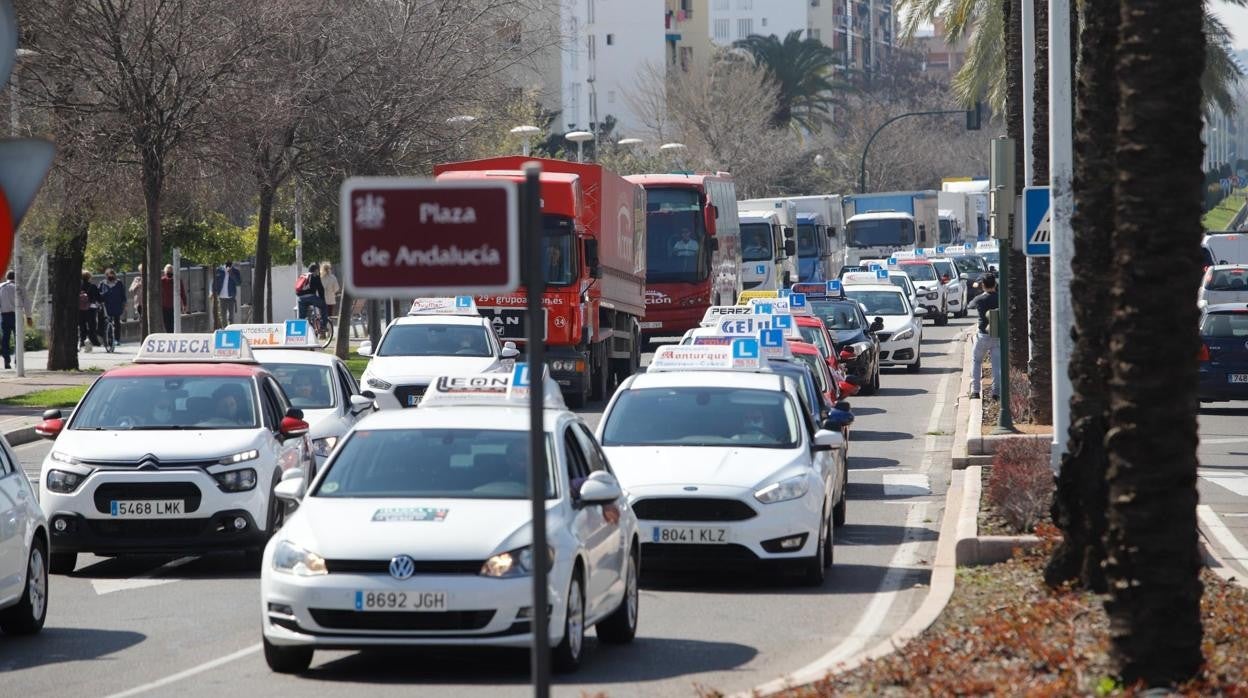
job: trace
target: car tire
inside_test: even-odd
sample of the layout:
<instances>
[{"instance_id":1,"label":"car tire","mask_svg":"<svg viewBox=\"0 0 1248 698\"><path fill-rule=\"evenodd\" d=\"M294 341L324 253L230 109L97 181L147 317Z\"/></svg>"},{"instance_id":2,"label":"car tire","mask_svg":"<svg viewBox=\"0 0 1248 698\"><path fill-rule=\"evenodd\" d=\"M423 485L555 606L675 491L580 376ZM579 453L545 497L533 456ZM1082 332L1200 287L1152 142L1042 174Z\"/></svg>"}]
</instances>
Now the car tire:
<instances>
[{"instance_id":1,"label":"car tire","mask_svg":"<svg viewBox=\"0 0 1248 698\"><path fill-rule=\"evenodd\" d=\"M873 395L878 393L880 386L880 370L878 360L874 366L871 378L861 392L864 395Z\"/></svg>"},{"instance_id":2,"label":"car tire","mask_svg":"<svg viewBox=\"0 0 1248 698\"><path fill-rule=\"evenodd\" d=\"M815 555L800 562L800 567L802 571L802 580L804 585L814 587L822 586L826 578L826 572L828 565L827 556L828 540L830 536L830 520L826 516L821 523L819 537L817 542Z\"/></svg>"},{"instance_id":3,"label":"car tire","mask_svg":"<svg viewBox=\"0 0 1248 698\"><path fill-rule=\"evenodd\" d=\"M947 326L949 322L949 318L947 309L947 305L942 305L941 312L937 316L934 323L938 326Z\"/></svg>"},{"instance_id":4,"label":"car tire","mask_svg":"<svg viewBox=\"0 0 1248 698\"><path fill-rule=\"evenodd\" d=\"M49 583L46 544L40 536L33 541L28 559L25 589L17 603L0 612L0 630L9 635L30 635L40 632L46 619Z\"/></svg>"},{"instance_id":5,"label":"car tire","mask_svg":"<svg viewBox=\"0 0 1248 698\"><path fill-rule=\"evenodd\" d=\"M906 371L909 373L919 373L921 370L922 361L921 360L921 353L919 354L916 360L913 364L906 365ZM921 345L916 351L921 352Z\"/></svg>"},{"instance_id":6,"label":"car tire","mask_svg":"<svg viewBox=\"0 0 1248 698\"><path fill-rule=\"evenodd\" d=\"M263 638L263 651L265 660L270 669L276 673L291 674L297 674L305 672L310 666L314 653L314 648L305 646L283 646L271 644L268 638Z\"/></svg>"},{"instance_id":7,"label":"car tire","mask_svg":"<svg viewBox=\"0 0 1248 698\"><path fill-rule=\"evenodd\" d=\"M565 613L563 639L552 651L552 659L553 669L558 673L570 673L576 671L579 667L584 649L584 632L585 603L581 572L579 568L574 570L569 586L567 604L567 609Z\"/></svg>"},{"instance_id":8,"label":"car tire","mask_svg":"<svg viewBox=\"0 0 1248 698\"><path fill-rule=\"evenodd\" d=\"M49 562L48 566L51 574L64 575L70 574L75 570L77 561L77 553L73 552L51 552L49 555Z\"/></svg>"},{"instance_id":9,"label":"car tire","mask_svg":"<svg viewBox=\"0 0 1248 698\"><path fill-rule=\"evenodd\" d=\"M625 592L620 604L612 614L596 625L597 636L602 642L612 644L623 644L631 642L635 638L639 611L639 557L635 542L629 555L625 575Z\"/></svg>"},{"instance_id":10,"label":"car tire","mask_svg":"<svg viewBox=\"0 0 1248 698\"><path fill-rule=\"evenodd\" d=\"M833 527L841 527L845 525L847 520L847 495L848 477L847 466L845 466L843 472L843 482L839 500L833 509Z\"/></svg>"}]
</instances>

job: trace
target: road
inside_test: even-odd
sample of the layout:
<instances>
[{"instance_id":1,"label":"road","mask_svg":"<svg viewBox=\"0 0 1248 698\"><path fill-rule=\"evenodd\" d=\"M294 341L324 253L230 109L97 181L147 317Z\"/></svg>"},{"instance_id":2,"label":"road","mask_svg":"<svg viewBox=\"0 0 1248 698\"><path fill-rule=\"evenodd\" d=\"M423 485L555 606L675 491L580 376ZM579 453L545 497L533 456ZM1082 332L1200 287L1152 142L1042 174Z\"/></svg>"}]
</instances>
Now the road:
<instances>
[{"instance_id":1,"label":"road","mask_svg":"<svg viewBox=\"0 0 1248 698\"><path fill-rule=\"evenodd\" d=\"M1237 573L1241 578L1248 578L1248 402L1228 402L1203 405L1199 417L1201 443L1198 451L1200 463L1198 485L1201 505L1198 509L1202 529L1220 556L1238 566Z\"/></svg>"},{"instance_id":2,"label":"road","mask_svg":"<svg viewBox=\"0 0 1248 698\"><path fill-rule=\"evenodd\" d=\"M851 437L848 524L836 531L835 566L822 588L804 588L789 580L746 575L731 570L700 576L650 579L643 583L638 640L624 647L589 644L585 664L575 676L556 677L556 695L689 696L701 688L728 692L746 690L821 659L844 658L889 636L923 600L948 483L961 345L956 338L970 323L960 319L943 328L925 327L924 370L918 375L886 370L879 395L852 399L857 420ZM317 652L311 670L301 677L271 674L260 653L259 576L238 557L219 556L101 558L82 556L75 575L52 577L47 627L42 635L30 639L0 638L0 695L112 696L177 694L182 697L235 695L304 696L410 695L413 688L433 694L480 695L528 695L528 654L514 651L413 650L368 652ZM35 475L50 444L39 442L16 449L27 471ZM582 412L588 421L597 422L601 405Z\"/></svg>"}]
</instances>

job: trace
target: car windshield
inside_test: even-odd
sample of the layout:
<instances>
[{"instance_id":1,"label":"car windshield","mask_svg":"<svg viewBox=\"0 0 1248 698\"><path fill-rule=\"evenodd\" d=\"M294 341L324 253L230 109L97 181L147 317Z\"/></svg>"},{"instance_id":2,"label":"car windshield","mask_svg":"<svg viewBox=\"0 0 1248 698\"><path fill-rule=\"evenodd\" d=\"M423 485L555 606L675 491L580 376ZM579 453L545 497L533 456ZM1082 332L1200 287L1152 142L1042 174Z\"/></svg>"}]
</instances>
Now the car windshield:
<instances>
[{"instance_id":1,"label":"car windshield","mask_svg":"<svg viewBox=\"0 0 1248 698\"><path fill-rule=\"evenodd\" d=\"M920 264L902 264L901 269L914 281L934 281L937 279L935 269L930 263L924 263Z\"/></svg>"},{"instance_id":2,"label":"car windshield","mask_svg":"<svg viewBox=\"0 0 1248 698\"><path fill-rule=\"evenodd\" d=\"M1218 312L1207 314L1201 324L1200 333L1203 337L1212 338L1243 338L1248 337L1248 312Z\"/></svg>"},{"instance_id":3,"label":"car windshield","mask_svg":"<svg viewBox=\"0 0 1248 698\"><path fill-rule=\"evenodd\" d=\"M710 267L703 214L699 194L696 190L684 188L647 188L647 264L646 281L651 282L696 282L706 278Z\"/></svg>"},{"instance_id":4,"label":"car windshield","mask_svg":"<svg viewBox=\"0 0 1248 698\"><path fill-rule=\"evenodd\" d=\"M952 242L953 230L953 221L946 219L941 219L938 221L939 231L939 242L942 244L946 244Z\"/></svg>"},{"instance_id":5,"label":"car windshield","mask_svg":"<svg viewBox=\"0 0 1248 698\"><path fill-rule=\"evenodd\" d=\"M813 312L821 319L830 330L852 330L861 328L857 315L849 304L841 302L815 302L811 304Z\"/></svg>"},{"instance_id":6,"label":"car windshield","mask_svg":"<svg viewBox=\"0 0 1248 698\"><path fill-rule=\"evenodd\" d=\"M318 366L302 364L264 362L264 366L272 372L287 395L293 407L304 409L328 409L335 405L332 368L328 366Z\"/></svg>"},{"instance_id":7,"label":"car windshield","mask_svg":"<svg viewBox=\"0 0 1248 698\"><path fill-rule=\"evenodd\" d=\"M830 352L826 342L824 333L822 328L808 325L799 325L798 328L803 341L816 346L822 356L828 356Z\"/></svg>"},{"instance_id":8,"label":"car windshield","mask_svg":"<svg viewBox=\"0 0 1248 698\"><path fill-rule=\"evenodd\" d=\"M327 466L328 470L311 496L331 498L443 498L466 499L523 499L528 497L529 444L528 431L466 428L414 428L410 429L362 429L352 432ZM547 498L554 496L554 455L549 434L546 441L548 470Z\"/></svg>"},{"instance_id":9,"label":"car windshield","mask_svg":"<svg viewBox=\"0 0 1248 698\"><path fill-rule=\"evenodd\" d=\"M944 261L933 261L932 264L940 275L944 277L948 277L951 280L956 278L957 274L954 273L953 266L950 262Z\"/></svg>"},{"instance_id":10,"label":"car windshield","mask_svg":"<svg viewBox=\"0 0 1248 698\"><path fill-rule=\"evenodd\" d=\"M818 230L814 224L801 224L797 226L797 244L799 257L814 256L818 254L818 240L817 238Z\"/></svg>"},{"instance_id":11,"label":"car windshield","mask_svg":"<svg viewBox=\"0 0 1248 698\"><path fill-rule=\"evenodd\" d=\"M1217 269L1212 271L1208 283L1203 287L1207 290L1218 291L1248 291L1248 268L1233 268L1231 269Z\"/></svg>"},{"instance_id":12,"label":"car windshield","mask_svg":"<svg viewBox=\"0 0 1248 698\"><path fill-rule=\"evenodd\" d=\"M986 270L986 266L981 266L982 263L980 258L971 256L953 257L953 261L960 273L976 274L980 274Z\"/></svg>"},{"instance_id":13,"label":"car windshield","mask_svg":"<svg viewBox=\"0 0 1248 698\"><path fill-rule=\"evenodd\" d=\"M258 427L256 393L252 380L242 377L190 376L103 376L89 391L76 411L70 428L77 430L116 430L253 429Z\"/></svg>"},{"instance_id":14,"label":"car windshield","mask_svg":"<svg viewBox=\"0 0 1248 698\"><path fill-rule=\"evenodd\" d=\"M851 289L846 290L846 296L866 306L866 314L871 315L888 315L897 316L910 314L906 302L901 292L883 291L871 291L855 290Z\"/></svg>"},{"instance_id":15,"label":"car windshield","mask_svg":"<svg viewBox=\"0 0 1248 698\"><path fill-rule=\"evenodd\" d=\"M893 218L891 219L869 219L853 221L847 224L847 242L852 247L903 246L915 243L913 220Z\"/></svg>"},{"instance_id":16,"label":"car windshield","mask_svg":"<svg viewBox=\"0 0 1248 698\"><path fill-rule=\"evenodd\" d=\"M770 224L764 223L744 223L740 225L742 257L742 261L765 261L773 259L772 232Z\"/></svg>"},{"instance_id":17,"label":"car windshield","mask_svg":"<svg viewBox=\"0 0 1248 698\"><path fill-rule=\"evenodd\" d=\"M914 289L912 284L908 275L890 274L889 277L889 282L893 285L901 289L908 295L913 295Z\"/></svg>"},{"instance_id":18,"label":"car windshield","mask_svg":"<svg viewBox=\"0 0 1248 698\"><path fill-rule=\"evenodd\" d=\"M397 324L388 329L377 351L377 356L447 356L492 357L492 349L484 327L476 325L422 324Z\"/></svg>"},{"instance_id":19,"label":"car windshield","mask_svg":"<svg viewBox=\"0 0 1248 698\"><path fill-rule=\"evenodd\" d=\"M571 218L547 214L543 215L544 265L545 280L548 285L562 286L571 284L576 276L576 239L574 235L574 224Z\"/></svg>"},{"instance_id":20,"label":"car windshield","mask_svg":"<svg viewBox=\"0 0 1248 698\"><path fill-rule=\"evenodd\" d=\"M625 390L621 392L606 419L602 442L603 446L695 446L710 447L795 448L800 441L798 416L788 395L778 390L768 390L698 386Z\"/></svg>"}]
</instances>

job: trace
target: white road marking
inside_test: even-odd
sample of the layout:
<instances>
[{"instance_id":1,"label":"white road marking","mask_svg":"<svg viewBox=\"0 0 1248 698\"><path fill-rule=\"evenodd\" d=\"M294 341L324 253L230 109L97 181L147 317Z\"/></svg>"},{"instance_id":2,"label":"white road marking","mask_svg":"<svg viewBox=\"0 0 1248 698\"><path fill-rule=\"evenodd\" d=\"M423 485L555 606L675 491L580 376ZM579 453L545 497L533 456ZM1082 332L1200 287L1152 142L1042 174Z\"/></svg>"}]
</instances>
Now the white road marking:
<instances>
[{"instance_id":1,"label":"white road marking","mask_svg":"<svg viewBox=\"0 0 1248 698\"><path fill-rule=\"evenodd\" d=\"M1229 558L1242 565L1248 564L1248 551L1233 533L1223 524L1218 515L1209 505L1198 505L1197 509L1198 517L1205 530L1212 535L1226 552Z\"/></svg>"},{"instance_id":2,"label":"white road marking","mask_svg":"<svg viewBox=\"0 0 1248 698\"><path fill-rule=\"evenodd\" d=\"M235 652L195 666L191 668L148 683L140 685L122 692L111 694L105 698L126 698L160 688L184 679L207 671L258 652L262 650L262 644L258 643Z\"/></svg>"},{"instance_id":3,"label":"white road marking","mask_svg":"<svg viewBox=\"0 0 1248 698\"><path fill-rule=\"evenodd\" d=\"M156 575L178 568L199 558L195 556L187 556L170 561L146 573L129 578L121 579L92 579L92 587L98 595L144 588L158 586L184 580L173 578L163 578Z\"/></svg>"},{"instance_id":4,"label":"white road marking","mask_svg":"<svg viewBox=\"0 0 1248 698\"><path fill-rule=\"evenodd\" d=\"M1208 444L1223 444L1248 443L1248 437L1235 437L1233 438L1223 438L1201 439L1199 443L1202 446Z\"/></svg>"},{"instance_id":5,"label":"white road marking","mask_svg":"<svg viewBox=\"0 0 1248 698\"><path fill-rule=\"evenodd\" d=\"M1248 497L1248 477L1240 476L1212 476L1202 475L1201 479L1219 486L1228 490L1240 496Z\"/></svg>"},{"instance_id":6,"label":"white road marking","mask_svg":"<svg viewBox=\"0 0 1248 698\"><path fill-rule=\"evenodd\" d=\"M931 493L930 484L927 474L886 474L882 476L884 496L923 496Z\"/></svg>"}]
</instances>

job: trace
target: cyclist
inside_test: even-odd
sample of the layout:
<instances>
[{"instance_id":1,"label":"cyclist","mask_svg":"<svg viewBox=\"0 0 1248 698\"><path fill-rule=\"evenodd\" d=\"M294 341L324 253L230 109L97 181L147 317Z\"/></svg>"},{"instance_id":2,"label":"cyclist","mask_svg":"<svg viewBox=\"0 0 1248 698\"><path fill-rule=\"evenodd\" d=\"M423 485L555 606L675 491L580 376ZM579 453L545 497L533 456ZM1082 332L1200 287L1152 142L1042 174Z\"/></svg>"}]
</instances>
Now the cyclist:
<instances>
[{"instance_id":1,"label":"cyclist","mask_svg":"<svg viewBox=\"0 0 1248 698\"><path fill-rule=\"evenodd\" d=\"M99 288L103 301L104 310L112 325L112 336L114 344L120 345L121 324L124 313L127 297L126 289L113 268L107 268L105 274L105 280L101 283ZM106 334L109 330L106 325L104 330Z\"/></svg>"},{"instance_id":2,"label":"cyclist","mask_svg":"<svg viewBox=\"0 0 1248 698\"><path fill-rule=\"evenodd\" d=\"M313 322L318 336L322 335L329 316L325 298L325 290L320 278L318 264L313 263L308 265L308 271L296 280L295 289L298 302L298 314L301 319L306 319L308 315L308 306L314 306L320 311L320 317Z\"/></svg>"}]
</instances>

